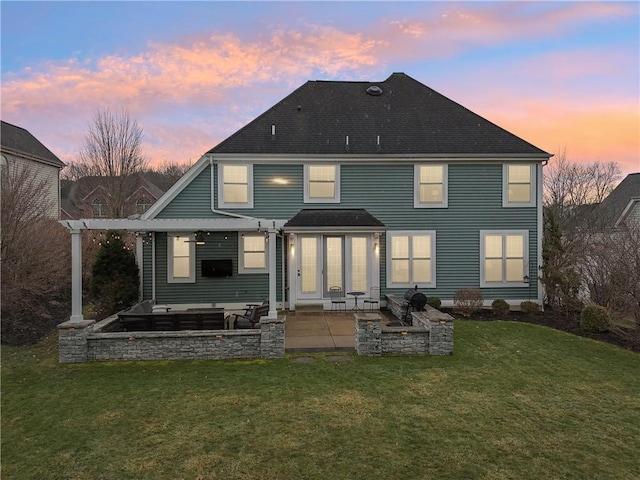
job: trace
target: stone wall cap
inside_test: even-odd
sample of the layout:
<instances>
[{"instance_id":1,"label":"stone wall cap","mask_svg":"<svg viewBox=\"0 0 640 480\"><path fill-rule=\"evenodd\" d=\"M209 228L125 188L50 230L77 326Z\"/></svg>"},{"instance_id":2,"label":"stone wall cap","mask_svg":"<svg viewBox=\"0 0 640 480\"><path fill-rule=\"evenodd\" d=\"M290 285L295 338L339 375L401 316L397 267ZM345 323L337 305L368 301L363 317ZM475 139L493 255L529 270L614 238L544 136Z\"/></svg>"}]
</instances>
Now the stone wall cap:
<instances>
[{"instance_id":1,"label":"stone wall cap","mask_svg":"<svg viewBox=\"0 0 640 480\"><path fill-rule=\"evenodd\" d=\"M88 327L96 323L95 320L89 320L73 321L69 320L57 325L57 329L83 329Z\"/></svg>"}]
</instances>

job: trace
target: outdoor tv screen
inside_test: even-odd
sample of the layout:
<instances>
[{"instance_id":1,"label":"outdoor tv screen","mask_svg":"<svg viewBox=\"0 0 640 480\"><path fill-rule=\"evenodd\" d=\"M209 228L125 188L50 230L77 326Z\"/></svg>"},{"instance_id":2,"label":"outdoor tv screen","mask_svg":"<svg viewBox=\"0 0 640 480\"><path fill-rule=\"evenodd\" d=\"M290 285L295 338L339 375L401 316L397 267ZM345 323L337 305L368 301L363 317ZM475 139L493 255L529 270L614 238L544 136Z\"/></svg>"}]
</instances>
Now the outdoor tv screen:
<instances>
[{"instance_id":1,"label":"outdoor tv screen","mask_svg":"<svg viewBox=\"0 0 640 480\"><path fill-rule=\"evenodd\" d=\"M232 266L232 259L218 259L216 260L202 260L202 277L231 277L233 273Z\"/></svg>"}]
</instances>

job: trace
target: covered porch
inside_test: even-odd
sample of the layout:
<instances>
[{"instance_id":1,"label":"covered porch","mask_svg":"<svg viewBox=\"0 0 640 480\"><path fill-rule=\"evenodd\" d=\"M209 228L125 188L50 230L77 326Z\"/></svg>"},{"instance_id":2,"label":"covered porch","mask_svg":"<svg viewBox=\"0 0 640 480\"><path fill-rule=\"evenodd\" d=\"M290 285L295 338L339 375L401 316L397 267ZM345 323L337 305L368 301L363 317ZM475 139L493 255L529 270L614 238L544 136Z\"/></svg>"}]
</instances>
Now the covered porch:
<instances>
[{"instance_id":1,"label":"covered porch","mask_svg":"<svg viewBox=\"0 0 640 480\"><path fill-rule=\"evenodd\" d=\"M246 287L242 287L246 277L236 276L236 290L233 295L215 302L219 306L231 309L240 309L247 303L258 300L268 301L269 307L267 318L277 319L278 299L279 292L284 299L284 284L278 285L277 256L277 244L285 245L279 233L285 221L254 218L228 218L222 217L201 219L89 219L60 221L71 233L72 265L72 308L70 322L77 323L84 321L83 309L82 260L82 232L90 230L113 230L137 233L135 255L139 270L140 284L140 300L155 301L161 278L166 290L173 288L186 292L194 291L197 284L203 289L202 271L196 275L196 252L197 232L225 235L230 232L241 238L245 235L262 236L264 243L265 268L251 278L264 278L262 293L252 293L250 281ZM168 260L157 254L157 245L163 241L164 252L168 251L168 232L173 235L183 235L192 252L190 261L191 277L184 281L167 284L166 277L171 266L167 266ZM192 301L166 302L160 303L180 303L186 308L195 308L211 302L192 297ZM235 272L238 272L238 250L227 254L235 260ZM216 289L214 283L209 283L203 287ZM261 295L259 299L254 297Z\"/></svg>"}]
</instances>

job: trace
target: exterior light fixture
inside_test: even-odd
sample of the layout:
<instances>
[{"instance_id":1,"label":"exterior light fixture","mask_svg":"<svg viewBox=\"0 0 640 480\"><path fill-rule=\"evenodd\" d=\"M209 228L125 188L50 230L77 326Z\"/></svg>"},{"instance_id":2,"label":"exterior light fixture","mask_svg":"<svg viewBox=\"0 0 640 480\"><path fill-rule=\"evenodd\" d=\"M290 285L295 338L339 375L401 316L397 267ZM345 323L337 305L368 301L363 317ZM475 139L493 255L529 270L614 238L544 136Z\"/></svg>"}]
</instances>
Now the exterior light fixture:
<instances>
[{"instance_id":1,"label":"exterior light fixture","mask_svg":"<svg viewBox=\"0 0 640 480\"><path fill-rule=\"evenodd\" d=\"M196 245L205 245L205 243L204 236L202 231L198 231L195 235L195 241Z\"/></svg>"}]
</instances>

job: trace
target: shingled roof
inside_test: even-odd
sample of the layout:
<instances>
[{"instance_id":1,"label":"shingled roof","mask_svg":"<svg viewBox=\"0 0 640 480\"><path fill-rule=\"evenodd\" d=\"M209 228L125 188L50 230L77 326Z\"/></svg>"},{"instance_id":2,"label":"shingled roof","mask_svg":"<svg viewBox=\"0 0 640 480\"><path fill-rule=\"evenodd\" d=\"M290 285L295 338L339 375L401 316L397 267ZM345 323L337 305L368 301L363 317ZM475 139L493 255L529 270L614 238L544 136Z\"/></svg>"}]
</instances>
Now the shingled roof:
<instances>
[{"instance_id":1,"label":"shingled roof","mask_svg":"<svg viewBox=\"0 0 640 480\"><path fill-rule=\"evenodd\" d=\"M2 150L8 153L19 155L46 163L61 168L65 166L63 162L27 130L9 123L1 121L0 140Z\"/></svg>"},{"instance_id":2,"label":"shingled roof","mask_svg":"<svg viewBox=\"0 0 640 480\"><path fill-rule=\"evenodd\" d=\"M218 154L249 153L258 154L442 154L460 155L489 154L525 154L543 158L551 155L492 123L403 73L394 73L384 82L309 81L250 123L212 149L207 153Z\"/></svg>"},{"instance_id":3,"label":"shingled roof","mask_svg":"<svg viewBox=\"0 0 640 480\"><path fill-rule=\"evenodd\" d=\"M284 225L284 229L311 227L345 227L354 228L358 227L371 228L381 228L385 225L364 209L302 209Z\"/></svg>"},{"instance_id":4,"label":"shingled roof","mask_svg":"<svg viewBox=\"0 0 640 480\"><path fill-rule=\"evenodd\" d=\"M624 178L622 182L596 207L592 213L592 217L597 221L603 224L604 227L610 228L614 227L631 201L636 201L640 200L640 173L633 173Z\"/></svg>"}]
</instances>

